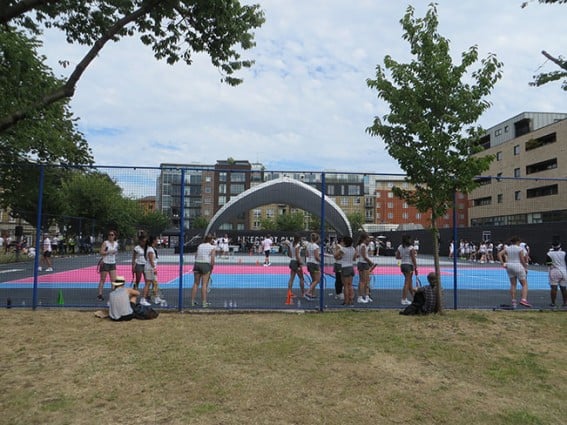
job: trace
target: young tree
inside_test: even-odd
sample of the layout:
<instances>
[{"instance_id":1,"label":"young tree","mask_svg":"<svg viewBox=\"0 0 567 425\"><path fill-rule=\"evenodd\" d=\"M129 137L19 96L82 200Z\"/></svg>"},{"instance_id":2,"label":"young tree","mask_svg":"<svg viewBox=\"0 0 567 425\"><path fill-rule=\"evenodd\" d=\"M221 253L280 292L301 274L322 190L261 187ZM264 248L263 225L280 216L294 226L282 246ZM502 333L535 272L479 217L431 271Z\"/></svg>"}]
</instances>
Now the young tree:
<instances>
[{"instance_id":1,"label":"young tree","mask_svg":"<svg viewBox=\"0 0 567 425\"><path fill-rule=\"evenodd\" d=\"M252 30L261 26L264 21L264 16L258 5L241 5L239 0L103 0L89 2L81 0L8 0L2 2L0 8L0 24L7 32L16 27L24 28L40 35L42 26L58 28L64 32L69 42L89 46L88 51L63 84L43 90L36 96L27 98L26 104L0 112L0 133L39 110L60 100L73 96L77 82L108 41L117 41L124 37L138 35L143 43L151 47L157 60L165 59L168 64L173 64L181 60L190 65L196 52L209 54L212 64L221 71L221 80L231 85L238 85L242 80L234 75L236 71L252 65L254 61L242 59L241 52L254 46Z\"/></svg>"},{"instance_id":2,"label":"young tree","mask_svg":"<svg viewBox=\"0 0 567 425\"><path fill-rule=\"evenodd\" d=\"M431 4L424 18L414 18L414 8L410 6L400 22L405 32L403 38L409 42L413 60L408 64L399 63L389 56L384 57L384 68L377 65L375 78L367 80L368 87L378 91L378 98L389 104L390 110L383 118L376 117L366 132L382 138L389 153L407 174L407 180L414 185L415 190L405 190L398 187L393 188L394 194L423 212L430 211L434 245L435 271L440 277L437 220L447 212L455 191L469 193L476 185L474 178L487 170L492 158L488 156L473 156L483 149L477 143L482 129L474 124L480 116L490 105L485 99L501 76L501 64L493 54L482 60L480 68L469 74L466 70L478 60L477 47L472 47L461 54L461 64L454 65L449 52L449 41L437 33L438 22L436 5ZM441 300L440 285L436 286Z\"/></svg>"},{"instance_id":3,"label":"young tree","mask_svg":"<svg viewBox=\"0 0 567 425\"><path fill-rule=\"evenodd\" d=\"M546 84L550 82L557 81L563 79L562 85L562 89L567 91L567 61L561 56L554 56L544 50L541 52L544 57L552 62L561 69L547 73L543 73L533 76L534 80L529 85L538 87ZM539 3L552 4L556 3L561 4L567 3L567 0L538 0ZM522 3L522 8L527 6L528 2Z\"/></svg>"},{"instance_id":4,"label":"young tree","mask_svg":"<svg viewBox=\"0 0 567 425\"><path fill-rule=\"evenodd\" d=\"M363 215L359 212L353 212L355 213L351 213L347 214L347 218L350 222L351 228L355 233L361 231L362 229L362 225L365 223Z\"/></svg>"}]
</instances>

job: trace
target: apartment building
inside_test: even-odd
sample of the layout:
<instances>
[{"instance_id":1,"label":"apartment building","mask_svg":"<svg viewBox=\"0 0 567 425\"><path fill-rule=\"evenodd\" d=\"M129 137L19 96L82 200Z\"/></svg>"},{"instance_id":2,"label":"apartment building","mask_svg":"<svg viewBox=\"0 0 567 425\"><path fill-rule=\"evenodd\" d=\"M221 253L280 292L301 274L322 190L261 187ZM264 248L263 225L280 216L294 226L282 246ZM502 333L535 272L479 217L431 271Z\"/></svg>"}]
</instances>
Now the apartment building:
<instances>
[{"instance_id":1,"label":"apartment building","mask_svg":"<svg viewBox=\"0 0 567 425\"><path fill-rule=\"evenodd\" d=\"M567 113L558 113L524 112L488 129L481 141L484 151L477 155L492 155L494 159L485 175L478 179L481 185L470 194L469 211L470 226L490 226L554 222L567 220L567 173L565 172L567 163Z\"/></svg>"}]
</instances>

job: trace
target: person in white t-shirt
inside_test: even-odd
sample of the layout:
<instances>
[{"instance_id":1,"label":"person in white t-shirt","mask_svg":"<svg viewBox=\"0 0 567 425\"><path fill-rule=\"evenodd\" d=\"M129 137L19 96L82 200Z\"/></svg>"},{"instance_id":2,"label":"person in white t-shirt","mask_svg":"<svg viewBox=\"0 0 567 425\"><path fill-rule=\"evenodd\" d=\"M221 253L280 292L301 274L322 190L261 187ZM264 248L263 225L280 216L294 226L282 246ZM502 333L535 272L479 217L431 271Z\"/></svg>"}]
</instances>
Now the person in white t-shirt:
<instances>
[{"instance_id":1,"label":"person in white t-shirt","mask_svg":"<svg viewBox=\"0 0 567 425\"><path fill-rule=\"evenodd\" d=\"M50 272L48 271L53 271L51 259L52 251L52 246L51 241L48 234L45 232L42 244L42 251L41 264L37 270L42 271L42 265L45 265L46 267L45 271Z\"/></svg>"},{"instance_id":2,"label":"person in white t-shirt","mask_svg":"<svg viewBox=\"0 0 567 425\"><path fill-rule=\"evenodd\" d=\"M216 250L216 246L212 235L208 234L202 243L198 246L195 258L195 263L193 268L194 278L194 282L191 294L191 300L192 306L197 306L196 298L199 286L201 286L202 307L206 308L210 306L207 300L207 293L208 286L215 262Z\"/></svg>"},{"instance_id":3,"label":"person in white t-shirt","mask_svg":"<svg viewBox=\"0 0 567 425\"><path fill-rule=\"evenodd\" d=\"M100 270L100 278L98 288L97 301L104 301L103 292L104 284L108 274L110 277L110 281L113 282L116 280L116 256L119 246L117 240L117 235L116 231L112 230L108 234L108 239L101 244L100 250L100 254L102 257L102 264Z\"/></svg>"},{"instance_id":4,"label":"person in white t-shirt","mask_svg":"<svg viewBox=\"0 0 567 425\"><path fill-rule=\"evenodd\" d=\"M567 253L561 249L561 244L556 240L552 245L552 249L547 252L546 259L546 263L549 268L549 278L551 302L551 307L555 309L558 289L558 285L561 291L563 303L563 308L567 307Z\"/></svg>"},{"instance_id":5,"label":"person in white t-shirt","mask_svg":"<svg viewBox=\"0 0 567 425\"><path fill-rule=\"evenodd\" d=\"M264 266L269 266L271 265L270 260L271 246L272 248L273 240L271 239L271 235L268 235L267 237L263 239L262 244L262 249L265 255Z\"/></svg>"}]
</instances>

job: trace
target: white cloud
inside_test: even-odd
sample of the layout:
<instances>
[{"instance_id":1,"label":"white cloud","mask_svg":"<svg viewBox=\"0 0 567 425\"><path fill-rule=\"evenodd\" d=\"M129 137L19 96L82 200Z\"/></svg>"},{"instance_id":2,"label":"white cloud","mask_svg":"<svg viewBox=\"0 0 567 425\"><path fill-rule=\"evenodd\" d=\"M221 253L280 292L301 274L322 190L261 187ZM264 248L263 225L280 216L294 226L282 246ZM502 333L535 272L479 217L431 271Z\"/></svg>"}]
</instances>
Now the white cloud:
<instances>
[{"instance_id":1,"label":"white cloud","mask_svg":"<svg viewBox=\"0 0 567 425\"><path fill-rule=\"evenodd\" d=\"M229 157L263 162L267 168L306 170L338 169L347 171L398 172L400 167L387 154L381 141L364 133L375 115L383 115L388 109L366 85L366 79L374 76L375 68L388 54L401 63L410 60L408 43L402 39L401 19L407 8L406 2L361 0L347 2L336 0L265 0L260 3L266 14L266 24L256 31L257 48L245 54L257 60L254 68L243 72L244 84L235 88L218 83L221 77L205 56L196 56L193 66L169 66L154 59L150 50L134 38L106 46L81 79L71 105L88 139L98 164L156 166L163 162L210 163ZM456 61L463 50L477 44L482 59L491 51L504 63L504 75L490 97L494 106L481 119L480 124L488 128L523 111L567 112L567 97L557 84L537 89L527 86L535 73L554 69L540 54L542 48L559 55L566 42L563 17L567 7L532 4L523 10L517 2L438 0L439 33L451 41L451 50ZM57 60L64 59L77 63L86 50L67 45L62 37L49 33L44 46L50 63L58 72L69 73L57 67ZM414 1L416 18L423 16L430 1Z\"/></svg>"}]
</instances>

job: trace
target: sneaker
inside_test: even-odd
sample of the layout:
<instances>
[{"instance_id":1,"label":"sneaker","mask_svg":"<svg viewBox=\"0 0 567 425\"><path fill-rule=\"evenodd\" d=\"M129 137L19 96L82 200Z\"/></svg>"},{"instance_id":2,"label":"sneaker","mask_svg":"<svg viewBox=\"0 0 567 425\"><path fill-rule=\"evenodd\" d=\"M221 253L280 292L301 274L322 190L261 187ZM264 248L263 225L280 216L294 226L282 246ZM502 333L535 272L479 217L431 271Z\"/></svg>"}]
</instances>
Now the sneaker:
<instances>
[{"instance_id":1,"label":"sneaker","mask_svg":"<svg viewBox=\"0 0 567 425\"><path fill-rule=\"evenodd\" d=\"M360 295L357 299L357 303L368 303L368 301L364 298L361 296Z\"/></svg>"},{"instance_id":2,"label":"sneaker","mask_svg":"<svg viewBox=\"0 0 567 425\"><path fill-rule=\"evenodd\" d=\"M266 263L264 263L263 266L266 267L269 265Z\"/></svg>"},{"instance_id":3,"label":"sneaker","mask_svg":"<svg viewBox=\"0 0 567 425\"><path fill-rule=\"evenodd\" d=\"M401 302L402 305L411 305L411 301L406 298L407 299L402 299Z\"/></svg>"},{"instance_id":4,"label":"sneaker","mask_svg":"<svg viewBox=\"0 0 567 425\"><path fill-rule=\"evenodd\" d=\"M38 271L42 271L42 267L40 267L42 266L38 267Z\"/></svg>"},{"instance_id":5,"label":"sneaker","mask_svg":"<svg viewBox=\"0 0 567 425\"><path fill-rule=\"evenodd\" d=\"M98 295L97 298L98 301L104 301L104 299L103 295Z\"/></svg>"},{"instance_id":6,"label":"sneaker","mask_svg":"<svg viewBox=\"0 0 567 425\"><path fill-rule=\"evenodd\" d=\"M533 306L525 299L521 299L520 301L520 305L521 305L528 308L532 308Z\"/></svg>"},{"instance_id":7,"label":"sneaker","mask_svg":"<svg viewBox=\"0 0 567 425\"><path fill-rule=\"evenodd\" d=\"M268 261L267 266L271 266L271 262L269 262Z\"/></svg>"},{"instance_id":8,"label":"sneaker","mask_svg":"<svg viewBox=\"0 0 567 425\"><path fill-rule=\"evenodd\" d=\"M305 299L309 301L315 300L314 299L313 295L306 293L305 292L304 297Z\"/></svg>"},{"instance_id":9,"label":"sneaker","mask_svg":"<svg viewBox=\"0 0 567 425\"><path fill-rule=\"evenodd\" d=\"M154 297L154 304L161 304L164 300L158 296Z\"/></svg>"},{"instance_id":10,"label":"sneaker","mask_svg":"<svg viewBox=\"0 0 567 425\"><path fill-rule=\"evenodd\" d=\"M200 304L198 302L194 301L190 304L194 307L196 307Z\"/></svg>"},{"instance_id":11,"label":"sneaker","mask_svg":"<svg viewBox=\"0 0 567 425\"><path fill-rule=\"evenodd\" d=\"M552 310L553 309L557 308L556 304L554 303L550 303L549 306Z\"/></svg>"},{"instance_id":12,"label":"sneaker","mask_svg":"<svg viewBox=\"0 0 567 425\"><path fill-rule=\"evenodd\" d=\"M143 306L151 306L151 303L148 302L147 299L143 298L140 299L140 304Z\"/></svg>"},{"instance_id":13,"label":"sneaker","mask_svg":"<svg viewBox=\"0 0 567 425\"><path fill-rule=\"evenodd\" d=\"M336 298L339 300L344 300L344 293L341 293L337 295Z\"/></svg>"},{"instance_id":14,"label":"sneaker","mask_svg":"<svg viewBox=\"0 0 567 425\"><path fill-rule=\"evenodd\" d=\"M54 269L50 267L45 270L47 272L52 272L53 270Z\"/></svg>"},{"instance_id":15,"label":"sneaker","mask_svg":"<svg viewBox=\"0 0 567 425\"><path fill-rule=\"evenodd\" d=\"M202 308L206 308L210 307L211 304L207 302L203 302L202 304Z\"/></svg>"},{"instance_id":16,"label":"sneaker","mask_svg":"<svg viewBox=\"0 0 567 425\"><path fill-rule=\"evenodd\" d=\"M373 302L373 300L370 296L366 296L365 298L367 303Z\"/></svg>"}]
</instances>

